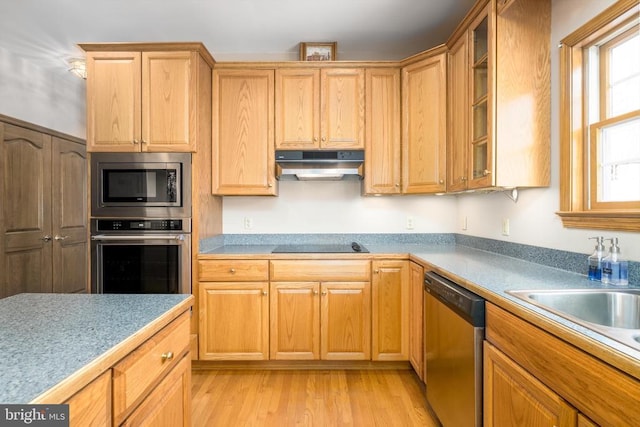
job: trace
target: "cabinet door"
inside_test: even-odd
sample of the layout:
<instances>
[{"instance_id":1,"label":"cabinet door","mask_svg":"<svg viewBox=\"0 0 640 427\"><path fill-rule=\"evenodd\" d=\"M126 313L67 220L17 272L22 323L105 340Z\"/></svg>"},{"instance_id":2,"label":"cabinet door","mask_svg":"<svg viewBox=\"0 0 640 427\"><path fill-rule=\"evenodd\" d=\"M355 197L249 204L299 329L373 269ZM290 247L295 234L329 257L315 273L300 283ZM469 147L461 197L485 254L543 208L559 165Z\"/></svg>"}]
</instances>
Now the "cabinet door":
<instances>
[{"instance_id":1,"label":"cabinet door","mask_svg":"<svg viewBox=\"0 0 640 427\"><path fill-rule=\"evenodd\" d=\"M364 187L365 194L400 194L401 188L400 102L400 70L396 68L366 69L366 132L365 136L366 146Z\"/></svg>"},{"instance_id":2,"label":"cabinet door","mask_svg":"<svg viewBox=\"0 0 640 427\"><path fill-rule=\"evenodd\" d=\"M142 151L168 152L173 151L195 151L196 145L196 132L194 128L197 108L197 74L198 54L194 52L179 52L142 52Z\"/></svg>"},{"instance_id":3,"label":"cabinet door","mask_svg":"<svg viewBox=\"0 0 640 427\"><path fill-rule=\"evenodd\" d=\"M213 194L222 195L275 195L275 160L273 128L274 118L273 94L274 90L274 70L223 70L218 69L213 72L213 119L212 182Z\"/></svg>"},{"instance_id":4,"label":"cabinet door","mask_svg":"<svg viewBox=\"0 0 640 427\"><path fill-rule=\"evenodd\" d=\"M326 360L370 360L371 348L371 307L370 284L366 282L323 282L321 286L321 359Z\"/></svg>"},{"instance_id":5,"label":"cabinet door","mask_svg":"<svg viewBox=\"0 0 640 427\"><path fill-rule=\"evenodd\" d=\"M86 292L88 285L88 274L87 215L86 197L87 193L86 150L84 145L53 137L52 152L52 196L53 258L53 292Z\"/></svg>"},{"instance_id":6,"label":"cabinet door","mask_svg":"<svg viewBox=\"0 0 640 427\"><path fill-rule=\"evenodd\" d=\"M373 261L372 266L373 274L372 281L372 360L408 360L409 342L409 261L383 260L381 261Z\"/></svg>"},{"instance_id":7,"label":"cabinet door","mask_svg":"<svg viewBox=\"0 0 640 427\"><path fill-rule=\"evenodd\" d=\"M447 150L447 191L453 192L466 190L468 181L468 154L469 147L468 128L469 124L468 115L469 102L468 83L469 78L468 55L468 41L465 33L453 46L448 54L449 65L448 70L448 123L447 127L449 136Z\"/></svg>"},{"instance_id":8,"label":"cabinet door","mask_svg":"<svg viewBox=\"0 0 640 427\"><path fill-rule=\"evenodd\" d=\"M318 360L320 356L320 315L319 282L272 282L270 294L270 355L272 360Z\"/></svg>"},{"instance_id":9,"label":"cabinet door","mask_svg":"<svg viewBox=\"0 0 640 427\"><path fill-rule=\"evenodd\" d=\"M364 149L365 91L365 74L363 69L333 68L321 70L321 136L320 147L336 149Z\"/></svg>"},{"instance_id":10,"label":"cabinet door","mask_svg":"<svg viewBox=\"0 0 640 427\"><path fill-rule=\"evenodd\" d=\"M140 405L121 425L125 427L141 427L145 426L162 427L191 427L191 370L190 357L187 353L180 361L153 390Z\"/></svg>"},{"instance_id":11,"label":"cabinet door","mask_svg":"<svg viewBox=\"0 0 640 427\"><path fill-rule=\"evenodd\" d=\"M469 32L470 42L469 48L470 52L470 64L471 68L470 81L471 104L469 109L470 125L470 146L469 150L470 162L470 173L469 188L478 188L491 186L494 181L493 164L493 130L492 126L493 120L492 102L493 96L493 58L494 54L493 43L493 15L489 14L488 6L476 19L471 25Z\"/></svg>"},{"instance_id":12,"label":"cabinet door","mask_svg":"<svg viewBox=\"0 0 640 427\"><path fill-rule=\"evenodd\" d=\"M107 370L64 403L69 405L69 426L77 426L108 427L112 426L112 415L111 417L112 402L111 398L112 394L111 370Z\"/></svg>"},{"instance_id":13,"label":"cabinet door","mask_svg":"<svg viewBox=\"0 0 640 427\"><path fill-rule=\"evenodd\" d=\"M416 263L410 262L410 286L409 325L409 359L412 366L420 379L424 381L424 326L423 322L424 316L423 308L424 292L424 268Z\"/></svg>"},{"instance_id":14,"label":"cabinet door","mask_svg":"<svg viewBox=\"0 0 640 427\"><path fill-rule=\"evenodd\" d=\"M277 149L308 149L319 148L320 124L320 115L319 111L320 99L320 69L297 69L276 69L275 106L275 145Z\"/></svg>"},{"instance_id":15,"label":"cabinet door","mask_svg":"<svg viewBox=\"0 0 640 427\"><path fill-rule=\"evenodd\" d=\"M429 193L444 192L446 188L445 182L446 152L446 92L445 53L423 60L403 68L403 84L402 88L403 104L403 151L402 155L403 173L403 193Z\"/></svg>"},{"instance_id":16,"label":"cabinet door","mask_svg":"<svg viewBox=\"0 0 640 427\"><path fill-rule=\"evenodd\" d=\"M51 292L52 265L51 260L52 249L51 210L51 137L42 133L7 124L0 125L4 135L0 139L0 190L1 204L0 223L2 236L0 250L0 279L0 298L23 292Z\"/></svg>"},{"instance_id":17,"label":"cabinet door","mask_svg":"<svg viewBox=\"0 0 640 427\"><path fill-rule=\"evenodd\" d=\"M216 283L200 282L199 307L199 344L200 360L269 360L269 287L268 282L252 282Z\"/></svg>"},{"instance_id":18,"label":"cabinet door","mask_svg":"<svg viewBox=\"0 0 640 427\"><path fill-rule=\"evenodd\" d=\"M484 346L484 425L488 427L523 425L534 427L569 426L575 426L577 422L577 411L560 397L492 345L485 341Z\"/></svg>"},{"instance_id":19,"label":"cabinet door","mask_svg":"<svg viewBox=\"0 0 640 427\"><path fill-rule=\"evenodd\" d=\"M140 151L141 131L141 52L87 52L86 60L87 76L87 151L112 151L116 152L125 151L129 152Z\"/></svg>"}]
</instances>

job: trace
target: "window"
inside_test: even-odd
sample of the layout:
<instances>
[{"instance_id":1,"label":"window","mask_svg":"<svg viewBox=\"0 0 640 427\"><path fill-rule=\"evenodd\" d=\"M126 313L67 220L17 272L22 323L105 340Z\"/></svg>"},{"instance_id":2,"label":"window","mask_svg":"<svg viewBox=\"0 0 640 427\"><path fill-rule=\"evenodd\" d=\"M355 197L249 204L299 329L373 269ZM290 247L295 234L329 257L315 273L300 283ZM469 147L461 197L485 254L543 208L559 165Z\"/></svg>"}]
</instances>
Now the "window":
<instances>
[{"instance_id":1,"label":"window","mask_svg":"<svg viewBox=\"0 0 640 427\"><path fill-rule=\"evenodd\" d=\"M560 216L567 227L640 231L640 7L637 0L621 0L563 40L561 47L561 129Z\"/></svg>"}]
</instances>

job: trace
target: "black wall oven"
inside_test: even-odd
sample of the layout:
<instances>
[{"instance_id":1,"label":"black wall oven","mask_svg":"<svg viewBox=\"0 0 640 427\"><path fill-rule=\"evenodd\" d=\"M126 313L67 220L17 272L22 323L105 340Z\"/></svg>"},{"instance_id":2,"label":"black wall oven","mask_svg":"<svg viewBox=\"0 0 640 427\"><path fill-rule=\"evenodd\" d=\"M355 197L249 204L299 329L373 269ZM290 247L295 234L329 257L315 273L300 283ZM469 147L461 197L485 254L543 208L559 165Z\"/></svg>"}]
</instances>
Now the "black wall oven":
<instances>
[{"instance_id":1,"label":"black wall oven","mask_svg":"<svg viewBox=\"0 0 640 427\"><path fill-rule=\"evenodd\" d=\"M91 158L91 217L104 217L115 218L119 217L150 218L191 218L191 154L187 153L92 153Z\"/></svg>"},{"instance_id":2,"label":"black wall oven","mask_svg":"<svg viewBox=\"0 0 640 427\"><path fill-rule=\"evenodd\" d=\"M95 219L91 220L91 249L92 293L118 293L122 294L133 293L191 293L191 240L189 219Z\"/></svg>"}]
</instances>

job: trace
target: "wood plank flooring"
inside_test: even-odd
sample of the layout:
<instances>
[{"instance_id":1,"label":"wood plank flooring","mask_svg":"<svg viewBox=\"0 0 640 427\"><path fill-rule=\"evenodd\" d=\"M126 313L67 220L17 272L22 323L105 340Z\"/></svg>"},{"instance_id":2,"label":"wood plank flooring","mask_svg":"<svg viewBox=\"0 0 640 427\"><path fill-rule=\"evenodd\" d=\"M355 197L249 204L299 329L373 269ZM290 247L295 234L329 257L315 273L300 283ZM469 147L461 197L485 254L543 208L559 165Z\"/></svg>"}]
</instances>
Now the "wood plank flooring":
<instances>
[{"instance_id":1,"label":"wood plank flooring","mask_svg":"<svg viewBox=\"0 0 640 427\"><path fill-rule=\"evenodd\" d=\"M407 370L194 370L192 374L192 422L194 427L239 426L436 426L428 410L423 388L413 371Z\"/></svg>"}]
</instances>

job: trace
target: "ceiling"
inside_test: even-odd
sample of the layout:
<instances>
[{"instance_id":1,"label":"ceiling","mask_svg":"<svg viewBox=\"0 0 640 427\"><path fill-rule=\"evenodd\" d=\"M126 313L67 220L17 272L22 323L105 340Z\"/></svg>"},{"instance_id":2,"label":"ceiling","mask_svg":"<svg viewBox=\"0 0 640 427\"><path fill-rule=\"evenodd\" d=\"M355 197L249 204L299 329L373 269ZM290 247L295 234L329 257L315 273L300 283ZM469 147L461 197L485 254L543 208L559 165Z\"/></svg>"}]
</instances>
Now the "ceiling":
<instances>
[{"instance_id":1,"label":"ceiling","mask_svg":"<svg viewBox=\"0 0 640 427\"><path fill-rule=\"evenodd\" d=\"M476 0L170 0L26 0L12 1L4 0L0 20L0 49L5 49L15 57L38 63L45 68L65 66L68 58L82 56L82 51L75 45L84 42L202 41L217 61L269 61L297 60L299 42L338 41L337 60L398 60L445 42L458 23Z\"/></svg>"}]
</instances>

